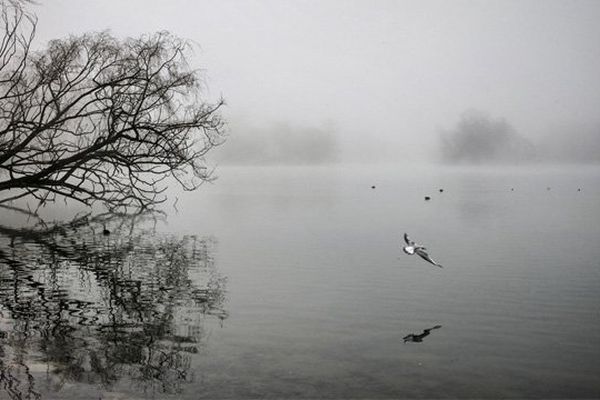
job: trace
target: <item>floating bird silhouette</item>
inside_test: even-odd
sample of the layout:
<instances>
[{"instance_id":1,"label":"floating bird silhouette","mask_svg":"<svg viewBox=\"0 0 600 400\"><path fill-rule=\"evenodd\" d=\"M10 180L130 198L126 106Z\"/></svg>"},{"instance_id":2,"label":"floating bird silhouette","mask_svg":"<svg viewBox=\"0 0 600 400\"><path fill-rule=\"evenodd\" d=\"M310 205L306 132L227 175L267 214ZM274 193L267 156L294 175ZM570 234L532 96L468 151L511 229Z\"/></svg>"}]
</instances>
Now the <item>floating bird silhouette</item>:
<instances>
[{"instance_id":1,"label":"floating bird silhouette","mask_svg":"<svg viewBox=\"0 0 600 400\"><path fill-rule=\"evenodd\" d=\"M408 237L407 233L404 234L404 239L407 245L403 247L403 251L407 254L412 255L416 254L426 261L438 267L443 268L442 266L436 262L429 256L425 247L417 244Z\"/></svg>"}]
</instances>

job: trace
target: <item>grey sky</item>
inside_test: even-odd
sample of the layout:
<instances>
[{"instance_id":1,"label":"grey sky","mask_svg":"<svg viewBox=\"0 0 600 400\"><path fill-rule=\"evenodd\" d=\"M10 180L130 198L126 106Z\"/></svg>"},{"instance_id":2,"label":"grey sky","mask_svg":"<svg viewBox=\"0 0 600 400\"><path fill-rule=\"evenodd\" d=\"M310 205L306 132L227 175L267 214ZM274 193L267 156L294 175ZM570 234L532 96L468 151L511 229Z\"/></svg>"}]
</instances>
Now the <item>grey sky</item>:
<instances>
[{"instance_id":1,"label":"grey sky","mask_svg":"<svg viewBox=\"0 0 600 400\"><path fill-rule=\"evenodd\" d=\"M465 109L478 108L507 119L523 136L538 137L558 123L600 120L600 1L487 1L315 1L287 1L97 0L47 0L34 7L39 17L38 43L73 33L109 29L117 36L132 36L163 29L192 40L200 46L193 61L196 66L206 69L208 86L212 97L224 96L227 100L229 118L252 121L253 126L280 120L301 126L319 126L332 123L348 148L376 154L380 151L390 157L418 159L428 152L419 146L437 143L439 129L453 127Z\"/></svg>"}]
</instances>

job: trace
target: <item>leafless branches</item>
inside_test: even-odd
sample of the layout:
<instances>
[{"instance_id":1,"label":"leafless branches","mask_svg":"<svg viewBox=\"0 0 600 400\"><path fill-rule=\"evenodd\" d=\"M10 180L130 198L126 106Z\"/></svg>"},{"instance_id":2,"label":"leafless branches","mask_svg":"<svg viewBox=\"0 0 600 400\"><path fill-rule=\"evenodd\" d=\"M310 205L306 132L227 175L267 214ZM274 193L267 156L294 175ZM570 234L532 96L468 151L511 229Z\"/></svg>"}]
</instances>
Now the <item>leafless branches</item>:
<instances>
[{"instance_id":1,"label":"leafless branches","mask_svg":"<svg viewBox=\"0 0 600 400\"><path fill-rule=\"evenodd\" d=\"M223 141L223 121L219 113L223 100L211 105L200 98L201 82L198 73L190 68L186 61L187 43L166 32L133 39L119 40L106 32L89 34L51 41L45 51L33 52L31 46L37 21L17 3L1 3L2 11L0 18L4 36L0 42L0 206L21 197L35 197L39 206L59 198L73 199L88 205L99 201L112 210L135 208L143 209L150 208L166 199L164 192L171 177L187 190L193 190L212 176L204 163L205 153Z\"/></svg>"}]
</instances>

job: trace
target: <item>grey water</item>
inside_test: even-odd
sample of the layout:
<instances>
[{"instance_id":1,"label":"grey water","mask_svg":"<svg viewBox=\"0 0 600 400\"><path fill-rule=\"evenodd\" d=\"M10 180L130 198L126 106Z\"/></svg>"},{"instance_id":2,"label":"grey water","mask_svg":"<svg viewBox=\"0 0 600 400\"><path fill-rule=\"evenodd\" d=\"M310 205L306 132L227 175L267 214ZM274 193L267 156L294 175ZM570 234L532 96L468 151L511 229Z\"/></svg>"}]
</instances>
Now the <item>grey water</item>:
<instances>
[{"instance_id":1,"label":"grey water","mask_svg":"<svg viewBox=\"0 0 600 400\"><path fill-rule=\"evenodd\" d=\"M0 232L0 399L274 398L503 398L600 397L600 167L444 168L337 166L333 167L225 167L218 170L219 180L192 193L177 193L177 202L165 204L166 217L133 219L115 217L83 220L39 236L11 226L17 218L3 210ZM432 258L444 265L443 270L402 252L404 232L427 247ZM103 236L103 225L112 232Z\"/></svg>"}]
</instances>

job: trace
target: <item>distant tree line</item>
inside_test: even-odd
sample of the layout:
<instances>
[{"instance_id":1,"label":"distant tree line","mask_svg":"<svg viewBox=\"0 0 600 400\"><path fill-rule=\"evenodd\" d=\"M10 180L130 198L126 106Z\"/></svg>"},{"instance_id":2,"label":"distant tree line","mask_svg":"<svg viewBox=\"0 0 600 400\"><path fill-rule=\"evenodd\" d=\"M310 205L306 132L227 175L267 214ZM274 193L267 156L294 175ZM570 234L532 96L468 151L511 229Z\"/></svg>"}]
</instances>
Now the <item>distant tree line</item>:
<instances>
[{"instance_id":1,"label":"distant tree line","mask_svg":"<svg viewBox=\"0 0 600 400\"><path fill-rule=\"evenodd\" d=\"M576 163L581 164L600 163L600 122L576 122L557 124L541 134L536 140L530 140L519 134L515 128L507 121L501 118L494 118L482 111L471 110L462 114L455 128L440 133L440 144L442 161L449 163L481 164L486 163L519 163L530 162L553 163Z\"/></svg>"},{"instance_id":2,"label":"distant tree line","mask_svg":"<svg viewBox=\"0 0 600 400\"><path fill-rule=\"evenodd\" d=\"M495 118L484 112L476 110L471 110L462 114L460 119L454 129L441 133L441 151L443 161L453 163L470 163L519 162L530 161L535 158L535 149L532 143L517 133L513 126L503 119Z\"/></svg>"}]
</instances>

